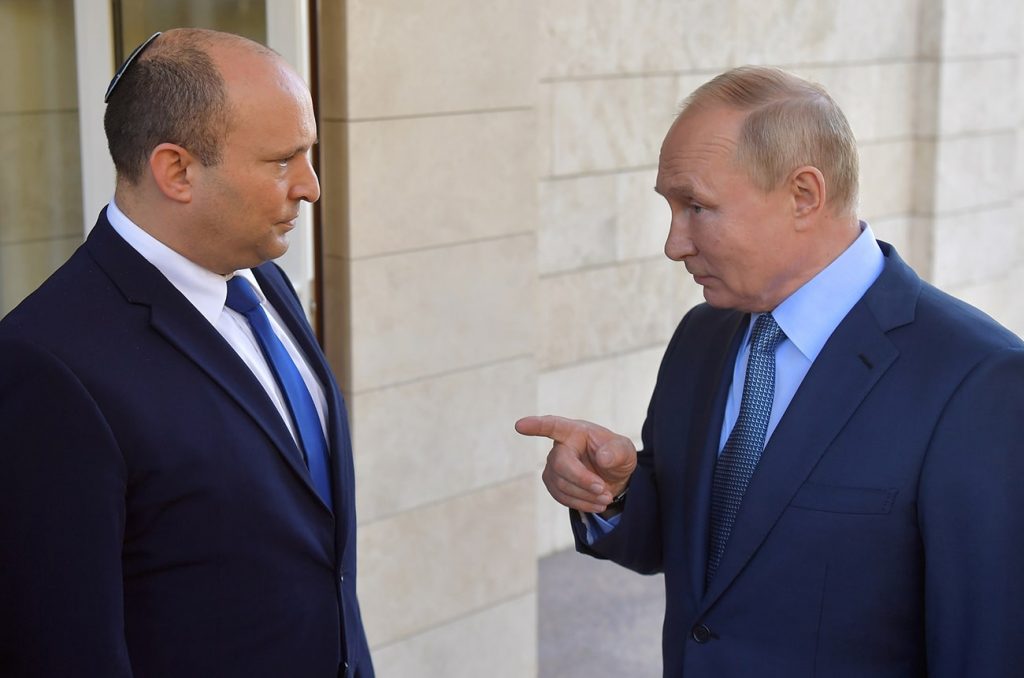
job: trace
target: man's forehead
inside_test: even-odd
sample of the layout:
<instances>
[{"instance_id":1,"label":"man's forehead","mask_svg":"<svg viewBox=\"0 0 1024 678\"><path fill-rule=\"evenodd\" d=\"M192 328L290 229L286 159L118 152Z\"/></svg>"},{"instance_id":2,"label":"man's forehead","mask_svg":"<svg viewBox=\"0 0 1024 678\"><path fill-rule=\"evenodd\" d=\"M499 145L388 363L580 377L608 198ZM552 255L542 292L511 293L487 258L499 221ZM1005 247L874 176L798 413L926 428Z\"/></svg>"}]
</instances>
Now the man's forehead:
<instances>
[{"instance_id":1,"label":"man's forehead","mask_svg":"<svg viewBox=\"0 0 1024 678\"><path fill-rule=\"evenodd\" d=\"M718 158L734 156L738 145L739 127L734 120L712 116L705 116L701 118L690 118L680 117L670 130L663 143L660 154L659 165L693 162L707 162Z\"/></svg>"}]
</instances>

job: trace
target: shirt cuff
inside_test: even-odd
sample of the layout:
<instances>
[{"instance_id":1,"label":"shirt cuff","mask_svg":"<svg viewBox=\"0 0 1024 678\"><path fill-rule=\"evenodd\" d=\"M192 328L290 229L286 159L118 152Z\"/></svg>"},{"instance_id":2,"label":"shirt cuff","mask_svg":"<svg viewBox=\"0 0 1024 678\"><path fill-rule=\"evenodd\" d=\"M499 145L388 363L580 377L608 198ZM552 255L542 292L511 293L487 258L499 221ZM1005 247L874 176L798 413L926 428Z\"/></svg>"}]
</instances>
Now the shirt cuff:
<instances>
[{"instance_id":1,"label":"shirt cuff","mask_svg":"<svg viewBox=\"0 0 1024 678\"><path fill-rule=\"evenodd\" d=\"M585 527L585 541L588 546L593 545L596 541L605 536L617 527L621 519L621 513L615 515L608 519L604 519L599 515L577 511L578 514Z\"/></svg>"}]
</instances>

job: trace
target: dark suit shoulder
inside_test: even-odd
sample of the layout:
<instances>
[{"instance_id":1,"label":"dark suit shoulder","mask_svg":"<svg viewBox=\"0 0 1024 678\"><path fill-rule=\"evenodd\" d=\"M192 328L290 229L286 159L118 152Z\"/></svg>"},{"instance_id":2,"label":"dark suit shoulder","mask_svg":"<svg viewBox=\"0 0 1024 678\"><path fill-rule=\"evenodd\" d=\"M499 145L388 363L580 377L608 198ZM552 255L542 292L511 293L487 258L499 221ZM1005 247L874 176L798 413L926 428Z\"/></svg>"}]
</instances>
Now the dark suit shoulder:
<instances>
[{"instance_id":1,"label":"dark suit shoulder","mask_svg":"<svg viewBox=\"0 0 1024 678\"><path fill-rule=\"evenodd\" d=\"M34 291L23 300L0 321L0 337L18 338L43 342L55 336L66 337L69 332L77 333L85 327L103 322L104 316L96 306L101 300L117 293L107 277L92 260L83 248L79 248L74 254Z\"/></svg>"},{"instance_id":2,"label":"dark suit shoulder","mask_svg":"<svg viewBox=\"0 0 1024 678\"><path fill-rule=\"evenodd\" d=\"M987 353L995 350L1024 347L1024 343L1018 336L981 310L929 284L924 283L918 302L915 322L920 323L921 328L933 333L936 341L952 344L961 350L975 349Z\"/></svg>"},{"instance_id":3,"label":"dark suit shoulder","mask_svg":"<svg viewBox=\"0 0 1024 678\"><path fill-rule=\"evenodd\" d=\"M694 340L705 341L717 341L718 339L731 337L741 322L746 318L747 314L736 310L716 308L706 303L701 303L689 310L680 321L669 344L666 353L671 353L676 346L681 343L687 343Z\"/></svg>"}]
</instances>

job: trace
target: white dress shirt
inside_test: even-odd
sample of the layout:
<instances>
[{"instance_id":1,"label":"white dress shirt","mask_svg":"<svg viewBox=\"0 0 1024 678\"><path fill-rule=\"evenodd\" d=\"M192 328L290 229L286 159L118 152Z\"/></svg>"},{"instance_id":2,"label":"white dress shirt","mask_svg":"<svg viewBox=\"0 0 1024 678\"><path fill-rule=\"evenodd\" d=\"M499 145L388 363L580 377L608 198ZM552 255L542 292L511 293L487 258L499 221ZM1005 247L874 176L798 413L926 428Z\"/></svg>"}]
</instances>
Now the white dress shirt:
<instances>
[{"instance_id":1,"label":"white dress shirt","mask_svg":"<svg viewBox=\"0 0 1024 678\"><path fill-rule=\"evenodd\" d=\"M280 388L254 336L249 323L244 316L225 306L227 291L226 281L235 275L244 277L251 283L261 299L262 308L266 312L273 330L280 339L294 362L312 396L326 438L326 401L324 390L279 314L268 301L250 269L239 270L231 276L223 276L205 269L163 244L130 220L111 199L107 209L107 217L114 230L137 252L164 275L167 279L221 335L249 368L267 393L289 430L298 447L302 449L295 426Z\"/></svg>"}]
</instances>

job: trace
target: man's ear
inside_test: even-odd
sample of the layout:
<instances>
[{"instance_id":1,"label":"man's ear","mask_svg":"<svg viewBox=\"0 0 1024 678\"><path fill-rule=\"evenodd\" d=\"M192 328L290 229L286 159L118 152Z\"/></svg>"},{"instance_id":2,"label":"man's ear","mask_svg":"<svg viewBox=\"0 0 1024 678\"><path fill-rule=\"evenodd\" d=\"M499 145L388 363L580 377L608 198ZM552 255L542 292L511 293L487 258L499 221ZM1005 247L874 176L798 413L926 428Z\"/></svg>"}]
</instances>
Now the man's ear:
<instances>
[{"instance_id":1,"label":"man's ear","mask_svg":"<svg viewBox=\"0 0 1024 678\"><path fill-rule=\"evenodd\" d=\"M827 198L825 181L822 172L813 166L805 166L797 169L792 173L790 181L791 196L793 203L794 216L801 228L813 223L806 219L820 213L824 210Z\"/></svg>"},{"instance_id":2,"label":"man's ear","mask_svg":"<svg viewBox=\"0 0 1024 678\"><path fill-rule=\"evenodd\" d=\"M149 157L149 166L156 185L166 197L177 202L188 203L192 201L193 183L193 166L197 161L184 147L171 143L161 143L153 149Z\"/></svg>"}]
</instances>

